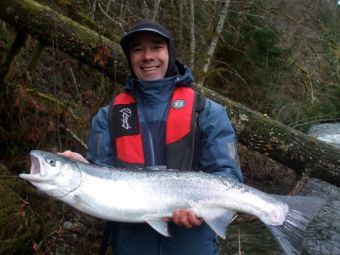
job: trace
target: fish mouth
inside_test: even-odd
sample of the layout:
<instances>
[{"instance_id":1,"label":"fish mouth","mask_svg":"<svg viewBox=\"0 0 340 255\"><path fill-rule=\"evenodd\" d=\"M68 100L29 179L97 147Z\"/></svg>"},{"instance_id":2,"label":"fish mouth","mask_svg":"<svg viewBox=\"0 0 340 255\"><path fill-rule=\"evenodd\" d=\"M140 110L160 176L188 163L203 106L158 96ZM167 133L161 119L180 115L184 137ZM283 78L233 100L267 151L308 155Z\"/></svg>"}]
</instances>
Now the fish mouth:
<instances>
[{"instance_id":1,"label":"fish mouth","mask_svg":"<svg viewBox=\"0 0 340 255\"><path fill-rule=\"evenodd\" d=\"M39 175L43 176L41 170L39 158L35 156L31 153L31 163L30 174L33 175Z\"/></svg>"},{"instance_id":2,"label":"fish mouth","mask_svg":"<svg viewBox=\"0 0 340 255\"><path fill-rule=\"evenodd\" d=\"M30 155L31 159L31 162L30 173L24 174L26 173L19 174L19 176L23 179L30 181L40 182L42 181L46 181L46 177L42 169L40 159L38 155L35 155L34 151L31 151Z\"/></svg>"}]
</instances>

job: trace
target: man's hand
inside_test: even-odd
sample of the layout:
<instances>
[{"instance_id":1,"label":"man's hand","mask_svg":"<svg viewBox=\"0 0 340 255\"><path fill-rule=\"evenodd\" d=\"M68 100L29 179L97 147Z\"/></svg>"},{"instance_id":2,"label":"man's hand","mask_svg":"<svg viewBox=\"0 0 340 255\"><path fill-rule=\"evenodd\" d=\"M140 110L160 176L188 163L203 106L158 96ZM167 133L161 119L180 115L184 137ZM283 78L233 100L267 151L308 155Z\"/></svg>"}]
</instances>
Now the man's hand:
<instances>
[{"instance_id":1,"label":"man's hand","mask_svg":"<svg viewBox=\"0 0 340 255\"><path fill-rule=\"evenodd\" d=\"M172 220L176 225L187 228L191 228L194 226L198 226L202 224L203 220L203 219L196 216L195 213L190 210L184 209L174 210Z\"/></svg>"},{"instance_id":2,"label":"man's hand","mask_svg":"<svg viewBox=\"0 0 340 255\"><path fill-rule=\"evenodd\" d=\"M90 163L80 154L75 152L69 151L71 150L66 150L66 151L59 153L57 154L59 154L70 159L81 161L86 163Z\"/></svg>"}]
</instances>

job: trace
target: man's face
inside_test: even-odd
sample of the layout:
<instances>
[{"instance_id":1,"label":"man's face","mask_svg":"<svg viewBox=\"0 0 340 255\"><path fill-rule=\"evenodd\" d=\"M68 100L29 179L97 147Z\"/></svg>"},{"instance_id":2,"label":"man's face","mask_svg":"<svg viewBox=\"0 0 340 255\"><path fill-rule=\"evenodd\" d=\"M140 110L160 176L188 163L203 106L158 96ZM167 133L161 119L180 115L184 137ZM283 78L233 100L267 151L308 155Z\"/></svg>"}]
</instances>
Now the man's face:
<instances>
[{"instance_id":1,"label":"man's face","mask_svg":"<svg viewBox=\"0 0 340 255\"><path fill-rule=\"evenodd\" d=\"M132 40L129 52L131 65L134 72L138 79L147 81L160 79L164 78L168 67L169 59L168 47L167 43L164 38L154 33L150 32L139 32Z\"/></svg>"}]
</instances>

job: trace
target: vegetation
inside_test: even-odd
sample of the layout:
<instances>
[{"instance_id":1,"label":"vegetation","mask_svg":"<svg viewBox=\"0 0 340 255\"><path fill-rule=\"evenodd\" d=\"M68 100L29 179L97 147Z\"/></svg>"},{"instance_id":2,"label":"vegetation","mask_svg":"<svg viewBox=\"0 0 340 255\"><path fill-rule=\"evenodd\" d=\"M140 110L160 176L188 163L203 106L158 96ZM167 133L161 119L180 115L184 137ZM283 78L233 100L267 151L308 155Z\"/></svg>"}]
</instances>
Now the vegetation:
<instances>
[{"instance_id":1,"label":"vegetation","mask_svg":"<svg viewBox=\"0 0 340 255\"><path fill-rule=\"evenodd\" d=\"M338 100L339 94L339 29L337 25L339 21L339 10L335 7L335 2L305 1L273 1L270 5L265 1L247 1L240 12L240 6L231 5L228 25L222 35L222 39L225 43L219 47L218 58L214 72L211 76L211 84L214 84L231 98L272 117L290 126L306 130L309 124L322 121L330 121L339 119L340 107Z\"/></svg>"},{"instance_id":2,"label":"vegetation","mask_svg":"<svg viewBox=\"0 0 340 255\"><path fill-rule=\"evenodd\" d=\"M325 121L335 121L340 119L340 11L336 6L336 1L324 0L266 1L262 0L234 1L229 2L227 17L207 74L202 73L207 54L223 5L223 1L183 0L162 1L158 0L115 1L111 0L58 0L54 1L40 0L40 2L117 42L120 35L136 22L143 19L155 19L166 25L174 34L177 46L177 53L181 61L191 65L197 80L205 79L205 86L211 87L230 98L295 128L306 130L310 124ZM74 254L92 254L97 252L101 222L76 213L66 206L38 194L35 189L14 177L29 166L27 154L31 149L40 148L54 152L69 149L84 153L86 140L91 118L97 109L109 101L112 94L121 89L123 80L111 80L58 50L62 38L54 37L54 45L50 47L21 31L17 31L0 19L0 170L0 254L47 254L56 250L62 244L79 242L77 246L83 248ZM285 168L242 148L242 164L248 182L256 186L260 180L274 185L283 184L277 192L285 193L295 180L293 172L289 176L273 174L272 168ZM65 228L65 222L73 222L70 228ZM96 243L85 242L93 237Z\"/></svg>"}]
</instances>

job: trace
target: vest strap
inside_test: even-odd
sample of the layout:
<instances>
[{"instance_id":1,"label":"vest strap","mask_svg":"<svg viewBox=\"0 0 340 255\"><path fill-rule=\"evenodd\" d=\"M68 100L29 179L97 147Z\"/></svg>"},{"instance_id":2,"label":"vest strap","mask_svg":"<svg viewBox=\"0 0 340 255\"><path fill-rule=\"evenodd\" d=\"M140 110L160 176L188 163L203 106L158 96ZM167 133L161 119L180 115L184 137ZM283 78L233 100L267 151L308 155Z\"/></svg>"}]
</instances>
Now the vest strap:
<instances>
[{"instance_id":1,"label":"vest strap","mask_svg":"<svg viewBox=\"0 0 340 255\"><path fill-rule=\"evenodd\" d=\"M140 130L137 106L135 99L130 95L126 93L122 93L115 97L113 105L111 120L114 125L111 129L113 140L114 138L116 149L117 155L117 159L128 164L137 164L144 165L145 161L141 134Z\"/></svg>"},{"instance_id":2,"label":"vest strap","mask_svg":"<svg viewBox=\"0 0 340 255\"><path fill-rule=\"evenodd\" d=\"M186 87L178 87L175 91L172 97L171 102L170 108L167 120L166 127L166 145L171 144L177 142L188 134L190 133L191 127L192 114L194 105L194 93L193 89Z\"/></svg>"}]
</instances>

